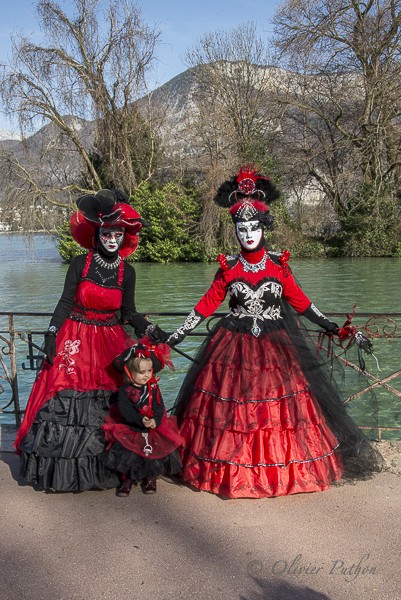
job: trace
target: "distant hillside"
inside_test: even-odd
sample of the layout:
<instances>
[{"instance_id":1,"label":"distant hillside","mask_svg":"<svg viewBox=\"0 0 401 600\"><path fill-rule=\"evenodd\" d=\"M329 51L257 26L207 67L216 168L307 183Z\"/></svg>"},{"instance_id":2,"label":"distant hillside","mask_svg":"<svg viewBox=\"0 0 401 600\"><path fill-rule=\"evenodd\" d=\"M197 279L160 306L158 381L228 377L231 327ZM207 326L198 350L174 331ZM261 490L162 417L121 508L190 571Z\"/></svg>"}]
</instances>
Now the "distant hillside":
<instances>
[{"instance_id":1,"label":"distant hillside","mask_svg":"<svg viewBox=\"0 0 401 600\"><path fill-rule=\"evenodd\" d=\"M0 133L0 151L13 156L40 180L41 184L47 188L64 187L79 179L81 174L81 162L70 140L53 123L43 127L32 135L22 140L4 131L4 137ZM145 117L150 103L153 121L161 137L166 156L171 160L171 164L167 165L167 170L178 157L181 165L182 159L197 152L195 145L188 138L187 124L193 121L195 107L194 96L197 90L194 69L188 69L153 91L150 95L137 101L136 105ZM94 138L94 129L93 122L70 116L68 120L79 136L83 146L89 151L93 146ZM272 88L277 88L279 80L285 85L286 76L285 71L279 71L272 67L256 67L261 72L261 76L266 82L266 71ZM0 208L5 206L5 192L7 185L0 186Z\"/></svg>"},{"instance_id":2,"label":"distant hillside","mask_svg":"<svg viewBox=\"0 0 401 600\"><path fill-rule=\"evenodd\" d=\"M45 187L63 187L80 178L81 172L81 162L70 140L52 123L43 127L33 134L23 139L16 135L6 131L0 131L0 155L15 157L20 164L27 167ZM191 109L191 97L193 90L194 79L192 71L188 70L161 86L152 93L152 111L155 107L158 130L169 153L174 154L174 146L179 143L181 127L188 117ZM74 128L79 137L84 148L89 151L93 146L94 140L94 129L93 122L70 116L65 118ZM9 181L5 170L5 185L0 185L0 208L4 208L3 216L7 211L5 204L7 185ZM149 102L149 97L144 97L136 102L140 111L146 116L146 108ZM2 178L4 182L4 172Z\"/></svg>"},{"instance_id":3,"label":"distant hillside","mask_svg":"<svg viewBox=\"0 0 401 600\"><path fill-rule=\"evenodd\" d=\"M11 140L20 140L21 138L21 136L20 135L13 132L1 129L0 130L0 141Z\"/></svg>"},{"instance_id":4,"label":"distant hillside","mask_svg":"<svg viewBox=\"0 0 401 600\"><path fill-rule=\"evenodd\" d=\"M70 176L76 172L80 165L71 152L71 144L52 123L43 127L39 131L23 140L9 132L0 132L0 148L15 155L22 163L43 171L46 180L62 177L68 172ZM182 150L184 127L193 114L194 108L193 96L196 90L194 69L188 69L150 93L152 109L155 113L155 122L160 124L159 131L167 147L167 152L174 152L176 144ZM93 123L76 117L68 117L73 124L86 149L91 149L93 142ZM272 89L277 86L279 80L285 81L285 72L271 67L257 67L265 74L267 69L272 83ZM149 99L148 95L135 103L145 116Z\"/></svg>"}]
</instances>

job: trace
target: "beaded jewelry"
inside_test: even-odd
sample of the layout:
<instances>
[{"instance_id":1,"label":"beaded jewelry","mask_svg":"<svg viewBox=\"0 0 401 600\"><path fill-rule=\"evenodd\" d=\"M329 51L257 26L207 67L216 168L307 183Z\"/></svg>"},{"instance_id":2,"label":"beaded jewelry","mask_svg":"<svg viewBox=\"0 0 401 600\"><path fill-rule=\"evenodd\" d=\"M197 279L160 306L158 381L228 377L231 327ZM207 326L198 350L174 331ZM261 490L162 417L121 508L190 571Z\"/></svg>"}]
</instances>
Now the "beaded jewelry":
<instances>
[{"instance_id":1,"label":"beaded jewelry","mask_svg":"<svg viewBox=\"0 0 401 600\"><path fill-rule=\"evenodd\" d=\"M239 260L242 264L245 272L249 272L256 273L265 268L268 257L267 253L264 253L263 257L259 263L253 264L249 263L240 253L238 256Z\"/></svg>"},{"instance_id":2,"label":"beaded jewelry","mask_svg":"<svg viewBox=\"0 0 401 600\"><path fill-rule=\"evenodd\" d=\"M110 270L119 267L122 261L122 259L120 255L117 256L116 260L112 262L108 262L103 259L97 252L94 252L93 255L94 260L102 267Z\"/></svg>"}]
</instances>

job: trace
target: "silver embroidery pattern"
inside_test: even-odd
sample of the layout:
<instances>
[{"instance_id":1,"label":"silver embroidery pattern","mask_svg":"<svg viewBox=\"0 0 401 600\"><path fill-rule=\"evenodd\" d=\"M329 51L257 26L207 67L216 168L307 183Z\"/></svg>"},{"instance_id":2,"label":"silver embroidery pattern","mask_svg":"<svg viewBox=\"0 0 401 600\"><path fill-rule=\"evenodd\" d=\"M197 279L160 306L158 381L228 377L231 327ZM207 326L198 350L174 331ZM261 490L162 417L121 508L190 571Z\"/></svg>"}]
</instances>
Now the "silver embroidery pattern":
<instances>
[{"instance_id":1,"label":"silver embroidery pattern","mask_svg":"<svg viewBox=\"0 0 401 600\"><path fill-rule=\"evenodd\" d=\"M65 367L67 375L70 375L76 372L74 367L75 363L75 359L72 358L72 356L78 353L81 342L79 339L74 341L70 340L65 341L64 349L58 353L58 356L61 356L62 358L58 367L59 371L60 370Z\"/></svg>"},{"instance_id":2,"label":"silver embroidery pattern","mask_svg":"<svg viewBox=\"0 0 401 600\"><path fill-rule=\"evenodd\" d=\"M281 314L280 307L269 306L264 308L263 296L266 291L270 292L276 298L280 298L282 294L282 286L275 282L265 282L256 290L251 289L248 285L242 282L235 282L229 286L229 293L231 297L243 294L245 299L244 302L245 306L239 306L231 310L231 314L240 318L249 317L253 319L253 325L251 331L254 336L258 337L261 331L256 320L277 320L282 318Z\"/></svg>"},{"instance_id":3,"label":"silver embroidery pattern","mask_svg":"<svg viewBox=\"0 0 401 600\"><path fill-rule=\"evenodd\" d=\"M310 307L313 312L319 317L321 317L327 319L327 318L312 302L310 306Z\"/></svg>"},{"instance_id":4,"label":"silver embroidery pattern","mask_svg":"<svg viewBox=\"0 0 401 600\"><path fill-rule=\"evenodd\" d=\"M182 325L168 338L167 343L171 340L176 339L183 337L198 325L201 320L201 316L195 314L194 308L188 315L186 319Z\"/></svg>"}]
</instances>

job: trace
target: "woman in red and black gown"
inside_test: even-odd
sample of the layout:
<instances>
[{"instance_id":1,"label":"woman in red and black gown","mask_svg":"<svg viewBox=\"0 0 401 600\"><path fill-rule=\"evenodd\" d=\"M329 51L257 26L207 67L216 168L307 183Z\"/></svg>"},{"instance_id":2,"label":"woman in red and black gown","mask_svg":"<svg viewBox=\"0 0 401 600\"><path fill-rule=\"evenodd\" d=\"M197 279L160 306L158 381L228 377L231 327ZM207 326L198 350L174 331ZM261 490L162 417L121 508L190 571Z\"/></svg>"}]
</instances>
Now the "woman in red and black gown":
<instances>
[{"instance_id":1,"label":"woman in red and black gown","mask_svg":"<svg viewBox=\"0 0 401 600\"><path fill-rule=\"evenodd\" d=\"M325 490L345 472L366 474L378 468L377 459L370 445L346 412L326 365L327 358L319 356L297 318L296 313L319 325L330 335L337 335L339 328L317 309L296 282L287 263L290 253L276 254L265 249L264 230L272 225L268 207L262 200L273 201L279 194L269 180L248 169L242 169L239 174L219 187L215 200L219 205L229 207L242 250L235 256L219 256L220 267L210 288L187 317L186 321L166 341L172 346L178 343L204 319L213 314L228 294L230 311L217 324L202 346L182 385L174 410L185 442L182 453L183 479L194 487L230 498L257 498Z\"/></svg>"},{"instance_id":2,"label":"woman in red and black gown","mask_svg":"<svg viewBox=\"0 0 401 600\"><path fill-rule=\"evenodd\" d=\"M142 226L140 215L126 201L126 197L110 190L101 190L94 195L89 194L77 199L78 211L71 217L71 232L75 240L91 252L75 257L69 266L62 295L56 307L45 337L44 349L46 358L33 386L23 421L14 444L21 459L21 473L25 480L41 488L59 491L81 491L93 488L112 488L120 484L117 474L105 467L100 457L106 446L101 428L109 408L111 394L119 388L122 376L112 366L113 358L134 343L121 324L130 323L141 336L155 328L135 308L135 269L123 260L134 252L138 244L138 234Z\"/></svg>"}]
</instances>

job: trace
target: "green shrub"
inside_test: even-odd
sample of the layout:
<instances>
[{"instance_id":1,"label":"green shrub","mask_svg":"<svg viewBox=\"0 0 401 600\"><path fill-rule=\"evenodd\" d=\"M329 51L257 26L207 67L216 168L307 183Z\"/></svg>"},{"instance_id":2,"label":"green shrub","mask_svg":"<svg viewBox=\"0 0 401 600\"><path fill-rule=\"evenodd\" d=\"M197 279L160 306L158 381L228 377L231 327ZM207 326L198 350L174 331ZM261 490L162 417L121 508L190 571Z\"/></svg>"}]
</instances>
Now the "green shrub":
<instances>
[{"instance_id":1,"label":"green shrub","mask_svg":"<svg viewBox=\"0 0 401 600\"><path fill-rule=\"evenodd\" d=\"M199 222L201 214L201 203L195 189L185 188L171 182L160 188L155 188L144 182L136 189L131 199L133 205L149 225L142 228L138 250L135 254L135 260L160 262L193 261L203 261L207 259L206 252L204 246L199 238Z\"/></svg>"},{"instance_id":2,"label":"green shrub","mask_svg":"<svg viewBox=\"0 0 401 600\"><path fill-rule=\"evenodd\" d=\"M72 237L70 232L69 219L61 226L57 228L57 234L56 247L60 255L65 262L70 262L76 255L83 254L88 251L86 250L76 243Z\"/></svg>"},{"instance_id":3,"label":"green shrub","mask_svg":"<svg viewBox=\"0 0 401 600\"><path fill-rule=\"evenodd\" d=\"M399 202L391 190L384 190L379 199L371 186L364 185L360 190L349 202L347 214L341 217L342 232L337 236L336 243L343 256L394 256L397 252L397 248L401 242L400 217L400 209Z\"/></svg>"}]
</instances>

